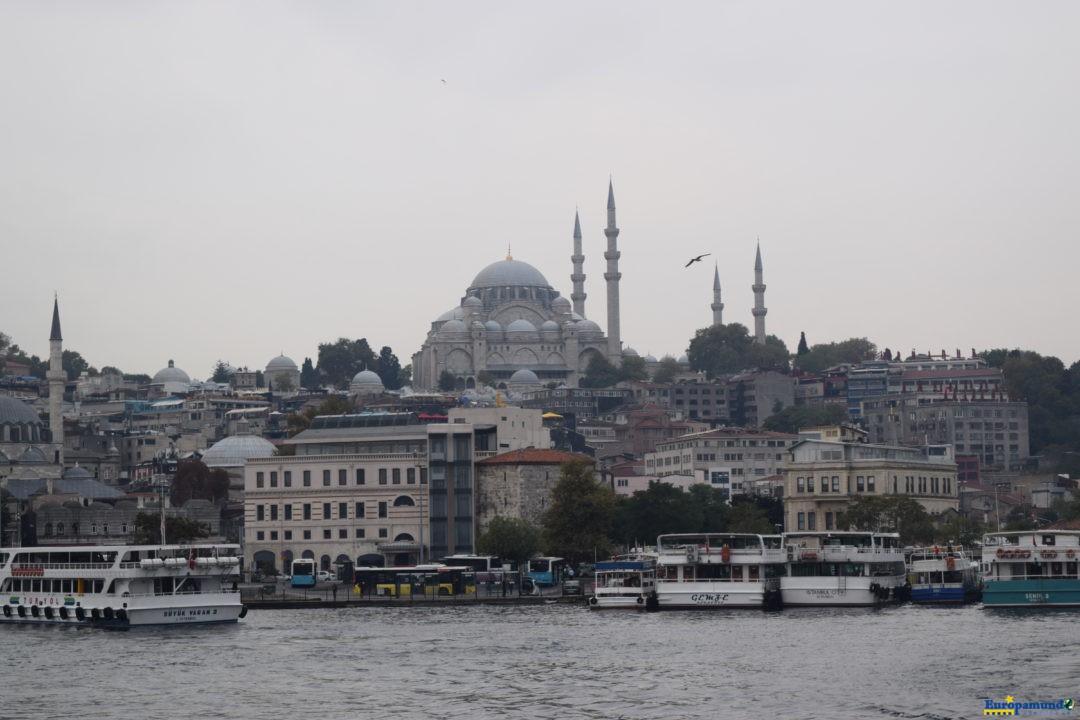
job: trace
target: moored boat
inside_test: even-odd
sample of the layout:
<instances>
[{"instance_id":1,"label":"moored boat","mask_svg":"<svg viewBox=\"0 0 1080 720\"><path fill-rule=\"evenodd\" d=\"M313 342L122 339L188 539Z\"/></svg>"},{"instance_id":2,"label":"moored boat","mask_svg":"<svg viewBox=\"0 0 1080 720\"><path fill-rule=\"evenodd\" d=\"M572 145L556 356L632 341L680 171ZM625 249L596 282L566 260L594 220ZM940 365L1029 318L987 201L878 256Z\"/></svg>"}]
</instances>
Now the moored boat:
<instances>
[{"instance_id":1,"label":"moored boat","mask_svg":"<svg viewBox=\"0 0 1080 720\"><path fill-rule=\"evenodd\" d=\"M781 592L784 606L874 606L905 599L909 590L906 580L906 566L898 534L855 531L786 532L783 536L788 569L781 581Z\"/></svg>"},{"instance_id":2,"label":"moored boat","mask_svg":"<svg viewBox=\"0 0 1080 720\"><path fill-rule=\"evenodd\" d=\"M122 628L149 625L167 625L235 622L246 614L237 589L239 565L239 545L180 545L114 546L85 546L0 548L0 623L44 623Z\"/></svg>"},{"instance_id":3,"label":"moored boat","mask_svg":"<svg viewBox=\"0 0 1080 720\"><path fill-rule=\"evenodd\" d=\"M764 608L779 606L780 577L784 569L784 558L780 537L745 533L661 534L657 546L657 597L659 609Z\"/></svg>"},{"instance_id":4,"label":"moored boat","mask_svg":"<svg viewBox=\"0 0 1080 720\"><path fill-rule=\"evenodd\" d=\"M588 602L591 609L646 609L650 599L656 593L656 556L639 553L615 557L608 561L598 561L595 566L595 580L594 591Z\"/></svg>"},{"instance_id":5,"label":"moored boat","mask_svg":"<svg viewBox=\"0 0 1080 720\"><path fill-rule=\"evenodd\" d=\"M992 533L985 536L982 555L987 574L984 580L983 603L985 607L1059 607L1080 606L1080 575L1078 571L1078 558L1080 554L1080 531L1056 530L1041 530Z\"/></svg>"},{"instance_id":6,"label":"moored boat","mask_svg":"<svg viewBox=\"0 0 1080 720\"><path fill-rule=\"evenodd\" d=\"M908 558L909 578L912 602L924 604L956 604L976 601L981 597L982 587L977 566L962 548L934 546L914 549Z\"/></svg>"}]
</instances>

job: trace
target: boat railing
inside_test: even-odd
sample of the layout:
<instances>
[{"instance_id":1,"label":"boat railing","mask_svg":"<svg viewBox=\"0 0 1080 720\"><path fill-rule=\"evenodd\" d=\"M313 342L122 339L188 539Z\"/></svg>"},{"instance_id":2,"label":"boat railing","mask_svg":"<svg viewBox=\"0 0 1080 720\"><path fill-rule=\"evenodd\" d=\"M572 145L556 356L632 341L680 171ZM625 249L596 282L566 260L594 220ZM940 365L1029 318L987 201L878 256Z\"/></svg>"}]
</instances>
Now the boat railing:
<instances>
[{"instance_id":1,"label":"boat railing","mask_svg":"<svg viewBox=\"0 0 1080 720\"><path fill-rule=\"evenodd\" d=\"M97 563L92 562L76 563L49 563L27 562L17 562L12 564L7 568L11 571L15 571L32 569L68 571L75 570L109 570L114 568L115 564L111 562Z\"/></svg>"}]
</instances>

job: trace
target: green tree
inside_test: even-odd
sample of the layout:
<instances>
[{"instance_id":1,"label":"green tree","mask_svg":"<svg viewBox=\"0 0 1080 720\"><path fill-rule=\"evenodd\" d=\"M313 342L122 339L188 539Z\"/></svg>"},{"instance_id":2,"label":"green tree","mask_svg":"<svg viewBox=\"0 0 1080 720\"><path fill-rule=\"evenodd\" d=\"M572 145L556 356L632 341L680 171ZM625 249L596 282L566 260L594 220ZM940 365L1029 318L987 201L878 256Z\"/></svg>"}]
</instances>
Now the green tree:
<instances>
[{"instance_id":1,"label":"green tree","mask_svg":"<svg viewBox=\"0 0 1080 720\"><path fill-rule=\"evenodd\" d=\"M385 388L391 390L398 390L401 386L400 382L401 366L399 360L392 350L389 346L383 346L380 351L376 367L376 372L382 381Z\"/></svg>"},{"instance_id":2,"label":"green tree","mask_svg":"<svg viewBox=\"0 0 1080 720\"><path fill-rule=\"evenodd\" d=\"M619 381L644 381L649 379L649 377L644 358L637 356L627 356L622 358L621 364L618 369L618 377Z\"/></svg>"},{"instance_id":3,"label":"green tree","mask_svg":"<svg viewBox=\"0 0 1080 720\"><path fill-rule=\"evenodd\" d=\"M398 383L399 387L412 386L412 367L410 363L403 368L399 374L399 379Z\"/></svg>"},{"instance_id":4,"label":"green tree","mask_svg":"<svg viewBox=\"0 0 1080 720\"><path fill-rule=\"evenodd\" d=\"M203 499L214 501L227 498L229 487L229 480L228 473L224 469L218 468L211 471L209 467L200 460L193 459L181 461L171 483L171 503L178 507L192 499Z\"/></svg>"},{"instance_id":5,"label":"green tree","mask_svg":"<svg viewBox=\"0 0 1080 720\"><path fill-rule=\"evenodd\" d=\"M377 358L366 339L350 340L340 337L336 342L319 344L318 349L318 359L317 368L324 382L339 389L347 389L354 375L364 369L377 367Z\"/></svg>"},{"instance_id":6,"label":"green tree","mask_svg":"<svg viewBox=\"0 0 1080 720\"><path fill-rule=\"evenodd\" d=\"M486 370L481 370L477 375L476 379L479 386L494 387L497 381L497 379L494 374Z\"/></svg>"},{"instance_id":7,"label":"green tree","mask_svg":"<svg viewBox=\"0 0 1080 720\"><path fill-rule=\"evenodd\" d=\"M320 385L320 379L319 374L315 368L310 357L305 357L301 367L300 382L302 387L310 391L316 390Z\"/></svg>"},{"instance_id":8,"label":"green tree","mask_svg":"<svg viewBox=\"0 0 1080 720\"><path fill-rule=\"evenodd\" d=\"M983 523L961 515L956 515L951 517L937 528L934 535L935 541L943 545L956 544L965 547L972 547L976 542L980 541L988 529Z\"/></svg>"},{"instance_id":9,"label":"green tree","mask_svg":"<svg viewBox=\"0 0 1080 720\"><path fill-rule=\"evenodd\" d=\"M805 336L805 332L801 332L796 354L799 357L806 355L810 352Z\"/></svg>"},{"instance_id":10,"label":"green tree","mask_svg":"<svg viewBox=\"0 0 1080 720\"><path fill-rule=\"evenodd\" d=\"M189 543L195 540L208 537L209 529L201 523L181 517L168 517L166 521L166 535L165 544L180 544ZM137 545L162 543L160 529L160 515L148 513L137 513L133 523L133 543Z\"/></svg>"},{"instance_id":11,"label":"green tree","mask_svg":"<svg viewBox=\"0 0 1080 720\"><path fill-rule=\"evenodd\" d=\"M846 406L834 403L824 405L810 406L788 406L776 411L765 420L763 424L764 429L782 433L797 434L801 428L828 425L837 425L848 421Z\"/></svg>"},{"instance_id":12,"label":"green tree","mask_svg":"<svg viewBox=\"0 0 1080 720\"><path fill-rule=\"evenodd\" d=\"M846 524L850 529L899 533L902 543L924 545L932 541L935 532L931 518L924 508L915 499L905 496L864 496L858 498L849 505L841 520L840 525Z\"/></svg>"},{"instance_id":13,"label":"green tree","mask_svg":"<svg viewBox=\"0 0 1080 720\"><path fill-rule=\"evenodd\" d=\"M213 382L222 384L230 382L231 378L230 366L225 361L218 359L212 372L211 379Z\"/></svg>"},{"instance_id":14,"label":"green tree","mask_svg":"<svg viewBox=\"0 0 1080 720\"><path fill-rule=\"evenodd\" d=\"M350 413L353 409L348 400L338 395L328 395L318 406L308 405L298 412L289 414L286 420L288 436L292 437L308 428L315 417L329 415L341 415Z\"/></svg>"},{"instance_id":15,"label":"green tree","mask_svg":"<svg viewBox=\"0 0 1080 720\"><path fill-rule=\"evenodd\" d=\"M450 392L454 390L457 384L457 380L454 374L447 370L443 370L440 374L438 381L438 387L441 392Z\"/></svg>"},{"instance_id":16,"label":"green tree","mask_svg":"<svg viewBox=\"0 0 1080 720\"><path fill-rule=\"evenodd\" d=\"M772 335L767 336L764 344L756 343L746 327L738 323L699 329L690 343L687 354L692 370L705 372L709 379L753 369L787 371L789 364L789 353L783 341Z\"/></svg>"},{"instance_id":17,"label":"green tree","mask_svg":"<svg viewBox=\"0 0 1080 720\"><path fill-rule=\"evenodd\" d=\"M105 366L101 368L101 375L115 375L123 377L124 373L116 367L112 366Z\"/></svg>"},{"instance_id":18,"label":"green tree","mask_svg":"<svg viewBox=\"0 0 1080 720\"><path fill-rule=\"evenodd\" d=\"M560 478L553 490L551 506L544 515L543 524L544 545L548 553L567 559L572 564L592 559L597 555L609 555L611 550L610 535L612 529L616 500L615 492L597 482L590 463L582 458L563 463Z\"/></svg>"},{"instance_id":19,"label":"green tree","mask_svg":"<svg viewBox=\"0 0 1080 720\"><path fill-rule=\"evenodd\" d=\"M614 537L621 544L630 545L641 543L653 545L660 534L678 532L691 532L704 530L706 510L704 505L696 502L692 495L669 483L658 480L650 482L647 489L637 491L630 496L619 500L614 520ZM702 484L703 489L712 490Z\"/></svg>"},{"instance_id":20,"label":"green tree","mask_svg":"<svg viewBox=\"0 0 1080 720\"><path fill-rule=\"evenodd\" d=\"M733 499L728 518L727 531L741 533L776 534L776 529L769 519L766 511L762 508L751 498L740 495Z\"/></svg>"},{"instance_id":21,"label":"green tree","mask_svg":"<svg viewBox=\"0 0 1080 720\"><path fill-rule=\"evenodd\" d=\"M652 380L657 383L672 383L681 369L681 367L676 359L669 357L665 357L660 360L653 375Z\"/></svg>"},{"instance_id":22,"label":"green tree","mask_svg":"<svg viewBox=\"0 0 1080 720\"><path fill-rule=\"evenodd\" d=\"M67 380L71 381L79 378L82 372L93 370L88 363L77 351L65 350L62 353L62 366L66 374Z\"/></svg>"},{"instance_id":23,"label":"green tree","mask_svg":"<svg viewBox=\"0 0 1080 720\"><path fill-rule=\"evenodd\" d=\"M510 561L520 568L525 561L537 554L541 546L541 531L523 519L495 517L490 523L486 532L477 539L477 550L480 554L493 555Z\"/></svg>"},{"instance_id":24,"label":"green tree","mask_svg":"<svg viewBox=\"0 0 1080 720\"><path fill-rule=\"evenodd\" d=\"M876 345L865 338L852 338L844 341L813 345L805 354L801 352L796 356L795 364L800 370L810 373L820 373L830 367L846 363L855 364L874 359L878 357Z\"/></svg>"},{"instance_id":25,"label":"green tree","mask_svg":"<svg viewBox=\"0 0 1080 720\"><path fill-rule=\"evenodd\" d=\"M614 386L620 379L619 370L605 357L598 353L592 353L586 367L585 375L580 382L580 387L591 388L604 388Z\"/></svg>"}]
</instances>

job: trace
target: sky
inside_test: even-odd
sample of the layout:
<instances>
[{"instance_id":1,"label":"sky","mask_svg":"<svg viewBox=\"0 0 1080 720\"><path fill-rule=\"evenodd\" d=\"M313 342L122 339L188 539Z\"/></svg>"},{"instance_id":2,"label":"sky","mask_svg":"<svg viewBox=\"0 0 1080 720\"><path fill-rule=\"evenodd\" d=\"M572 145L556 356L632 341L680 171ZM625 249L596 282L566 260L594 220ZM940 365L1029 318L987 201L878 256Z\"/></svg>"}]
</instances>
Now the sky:
<instances>
[{"instance_id":1,"label":"sky","mask_svg":"<svg viewBox=\"0 0 1080 720\"><path fill-rule=\"evenodd\" d=\"M1080 359L1074 316L1080 221L1080 43L1080 4L1073 2L767 2L190 2L56 0L0 3L0 329L28 352L46 358L54 292L59 297L65 348L78 351L91 365L152 374L172 360L194 378L207 378L218 360L257 370L278 354L316 360L319 343L362 336L376 349L388 344L405 366L438 316L458 304L476 273L509 253L539 269L555 289L569 297L574 212L581 212L588 316L606 328L603 231L609 179L618 207L622 339L642 355L682 355L696 330L710 325L714 267L720 271L725 321L752 326L755 243L763 257L767 330L795 349L802 331L811 345L859 337L905 353L1017 347L1059 357L1068 365Z\"/></svg>"}]
</instances>

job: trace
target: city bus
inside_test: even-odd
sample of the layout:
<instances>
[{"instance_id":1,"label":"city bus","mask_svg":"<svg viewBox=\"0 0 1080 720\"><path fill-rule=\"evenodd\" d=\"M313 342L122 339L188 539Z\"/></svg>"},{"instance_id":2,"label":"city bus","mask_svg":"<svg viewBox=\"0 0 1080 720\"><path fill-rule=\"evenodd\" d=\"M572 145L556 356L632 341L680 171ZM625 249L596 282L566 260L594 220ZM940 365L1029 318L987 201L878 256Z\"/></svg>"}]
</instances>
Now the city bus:
<instances>
[{"instance_id":1,"label":"city bus","mask_svg":"<svg viewBox=\"0 0 1080 720\"><path fill-rule=\"evenodd\" d=\"M311 558L293 559L291 566L291 586L295 588L303 587L305 588L316 586L316 576L318 569L315 559Z\"/></svg>"},{"instance_id":2,"label":"city bus","mask_svg":"<svg viewBox=\"0 0 1080 720\"><path fill-rule=\"evenodd\" d=\"M533 557L528 562L528 576L532 578L534 583L540 586L554 586L562 582L566 567L565 559L557 557Z\"/></svg>"},{"instance_id":3,"label":"city bus","mask_svg":"<svg viewBox=\"0 0 1080 720\"><path fill-rule=\"evenodd\" d=\"M503 562L498 556L457 554L444 557L438 562L451 566L459 566L471 568L476 574L477 583L498 582L502 579L503 571Z\"/></svg>"},{"instance_id":4,"label":"city bus","mask_svg":"<svg viewBox=\"0 0 1080 720\"><path fill-rule=\"evenodd\" d=\"M444 596L476 595L476 577L471 568L464 566L450 566L438 563L406 567L376 568L356 568L354 572L354 584L360 594L366 596L402 597L421 596L435 597Z\"/></svg>"}]
</instances>

